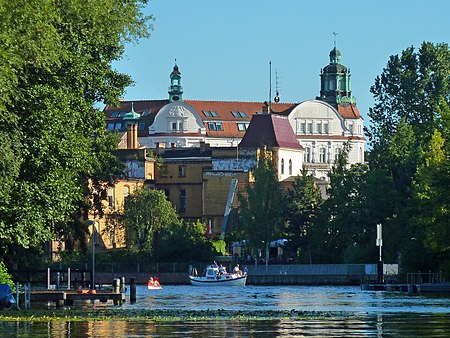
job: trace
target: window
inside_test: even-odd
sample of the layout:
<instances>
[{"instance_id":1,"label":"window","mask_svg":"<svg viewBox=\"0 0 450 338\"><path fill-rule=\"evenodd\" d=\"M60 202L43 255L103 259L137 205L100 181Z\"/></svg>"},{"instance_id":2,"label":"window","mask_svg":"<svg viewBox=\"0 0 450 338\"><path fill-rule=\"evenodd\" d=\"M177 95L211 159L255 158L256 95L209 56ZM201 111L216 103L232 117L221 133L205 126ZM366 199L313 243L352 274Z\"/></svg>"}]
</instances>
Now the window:
<instances>
[{"instance_id":1,"label":"window","mask_svg":"<svg viewBox=\"0 0 450 338\"><path fill-rule=\"evenodd\" d=\"M237 123L237 126L239 131L243 131L247 130L249 124L247 123Z\"/></svg>"},{"instance_id":2,"label":"window","mask_svg":"<svg viewBox=\"0 0 450 338\"><path fill-rule=\"evenodd\" d=\"M244 112L236 111L232 111L234 112L231 112L234 117L239 118L248 118L247 114Z\"/></svg>"},{"instance_id":3,"label":"window","mask_svg":"<svg viewBox=\"0 0 450 338\"><path fill-rule=\"evenodd\" d=\"M292 176L292 161L293 160L289 159L289 175Z\"/></svg>"},{"instance_id":4,"label":"window","mask_svg":"<svg viewBox=\"0 0 450 338\"><path fill-rule=\"evenodd\" d=\"M171 125L171 130L177 130L177 122L172 122Z\"/></svg>"},{"instance_id":5,"label":"window","mask_svg":"<svg viewBox=\"0 0 450 338\"><path fill-rule=\"evenodd\" d=\"M348 126L349 128L350 135L351 133L353 136L354 130L354 126L355 125L351 124Z\"/></svg>"},{"instance_id":6,"label":"window","mask_svg":"<svg viewBox=\"0 0 450 338\"><path fill-rule=\"evenodd\" d=\"M324 123L323 126L323 132L326 134L330 133L329 132L329 125L328 123Z\"/></svg>"},{"instance_id":7,"label":"window","mask_svg":"<svg viewBox=\"0 0 450 338\"><path fill-rule=\"evenodd\" d=\"M311 162L311 149L310 147L306 147L305 149L304 158L304 162L309 163Z\"/></svg>"},{"instance_id":8,"label":"window","mask_svg":"<svg viewBox=\"0 0 450 338\"><path fill-rule=\"evenodd\" d=\"M178 167L178 171L179 177L186 177L186 166L184 165L179 165Z\"/></svg>"},{"instance_id":9,"label":"window","mask_svg":"<svg viewBox=\"0 0 450 338\"><path fill-rule=\"evenodd\" d=\"M110 187L109 189L108 187L108 204L109 208L113 209L114 207L114 189Z\"/></svg>"},{"instance_id":10,"label":"window","mask_svg":"<svg viewBox=\"0 0 450 338\"><path fill-rule=\"evenodd\" d=\"M321 149L320 147L319 154L319 162L322 163L326 163L326 150L323 146Z\"/></svg>"},{"instance_id":11,"label":"window","mask_svg":"<svg viewBox=\"0 0 450 338\"><path fill-rule=\"evenodd\" d=\"M186 210L186 191L183 189L182 188L179 192L179 212L185 212Z\"/></svg>"},{"instance_id":12,"label":"window","mask_svg":"<svg viewBox=\"0 0 450 338\"><path fill-rule=\"evenodd\" d=\"M111 117L116 118L119 116L119 112L115 111L117 112L113 112L111 116Z\"/></svg>"},{"instance_id":13,"label":"window","mask_svg":"<svg viewBox=\"0 0 450 338\"><path fill-rule=\"evenodd\" d=\"M204 115L208 117L217 117L219 116L217 112L215 111L203 111Z\"/></svg>"},{"instance_id":14,"label":"window","mask_svg":"<svg viewBox=\"0 0 450 338\"><path fill-rule=\"evenodd\" d=\"M125 112L119 112L118 115L118 117L122 117L127 113Z\"/></svg>"},{"instance_id":15,"label":"window","mask_svg":"<svg viewBox=\"0 0 450 338\"><path fill-rule=\"evenodd\" d=\"M178 123L178 130L183 131L184 127L184 123L181 121L179 122Z\"/></svg>"},{"instance_id":16,"label":"window","mask_svg":"<svg viewBox=\"0 0 450 338\"><path fill-rule=\"evenodd\" d=\"M318 134L321 134L322 132L322 123L320 122L316 124L316 129Z\"/></svg>"},{"instance_id":17,"label":"window","mask_svg":"<svg viewBox=\"0 0 450 338\"><path fill-rule=\"evenodd\" d=\"M143 111L143 112L141 116L143 117L148 116L151 112L151 110L147 110Z\"/></svg>"},{"instance_id":18,"label":"window","mask_svg":"<svg viewBox=\"0 0 450 338\"><path fill-rule=\"evenodd\" d=\"M283 176L284 172L284 159L281 159L281 173Z\"/></svg>"},{"instance_id":19,"label":"window","mask_svg":"<svg viewBox=\"0 0 450 338\"><path fill-rule=\"evenodd\" d=\"M114 122L110 122L109 124L108 122L107 129L110 130L114 130L115 124Z\"/></svg>"},{"instance_id":20,"label":"window","mask_svg":"<svg viewBox=\"0 0 450 338\"><path fill-rule=\"evenodd\" d=\"M216 130L221 131L223 130L223 126L222 122L208 122L208 126L209 130Z\"/></svg>"},{"instance_id":21,"label":"window","mask_svg":"<svg viewBox=\"0 0 450 338\"><path fill-rule=\"evenodd\" d=\"M313 131L313 126L312 122L308 122L307 125L307 133L312 133Z\"/></svg>"},{"instance_id":22,"label":"window","mask_svg":"<svg viewBox=\"0 0 450 338\"><path fill-rule=\"evenodd\" d=\"M144 130L145 128L145 124L146 126L145 122L140 122L138 126L139 131L140 130Z\"/></svg>"},{"instance_id":23,"label":"window","mask_svg":"<svg viewBox=\"0 0 450 338\"><path fill-rule=\"evenodd\" d=\"M123 192L124 198L124 199L128 197L130 193L130 189L129 186L124 186Z\"/></svg>"},{"instance_id":24,"label":"window","mask_svg":"<svg viewBox=\"0 0 450 338\"><path fill-rule=\"evenodd\" d=\"M118 130L122 129L122 124L123 123L119 122L115 124L115 129Z\"/></svg>"},{"instance_id":25,"label":"window","mask_svg":"<svg viewBox=\"0 0 450 338\"><path fill-rule=\"evenodd\" d=\"M301 122L300 125L300 131L301 133L305 133L306 131L306 124L305 122Z\"/></svg>"},{"instance_id":26,"label":"window","mask_svg":"<svg viewBox=\"0 0 450 338\"><path fill-rule=\"evenodd\" d=\"M340 148L336 148L335 151L335 161L337 162L342 153L342 149Z\"/></svg>"}]
</instances>

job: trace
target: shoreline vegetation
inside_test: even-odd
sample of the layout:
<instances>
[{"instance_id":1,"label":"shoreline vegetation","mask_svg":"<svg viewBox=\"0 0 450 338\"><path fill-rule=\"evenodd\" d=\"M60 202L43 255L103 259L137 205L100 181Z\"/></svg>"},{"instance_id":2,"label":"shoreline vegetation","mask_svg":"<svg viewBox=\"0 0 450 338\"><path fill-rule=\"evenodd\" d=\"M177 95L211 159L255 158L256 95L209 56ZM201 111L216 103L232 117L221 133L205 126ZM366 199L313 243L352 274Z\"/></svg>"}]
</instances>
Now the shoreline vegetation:
<instances>
[{"instance_id":1,"label":"shoreline vegetation","mask_svg":"<svg viewBox=\"0 0 450 338\"><path fill-rule=\"evenodd\" d=\"M354 318L365 314L360 314L345 312L312 311L292 310L227 310L223 309L209 310L188 310L154 309L132 310L128 309L124 310L120 309L60 309L56 310L52 309L34 309L32 310L14 310L0 314L0 322L11 321L31 321L35 322L58 321L113 321L117 320L138 321L145 321L149 320L161 322L168 321L186 321L209 320L262 320L285 319L293 319L300 320L334 318Z\"/></svg>"}]
</instances>

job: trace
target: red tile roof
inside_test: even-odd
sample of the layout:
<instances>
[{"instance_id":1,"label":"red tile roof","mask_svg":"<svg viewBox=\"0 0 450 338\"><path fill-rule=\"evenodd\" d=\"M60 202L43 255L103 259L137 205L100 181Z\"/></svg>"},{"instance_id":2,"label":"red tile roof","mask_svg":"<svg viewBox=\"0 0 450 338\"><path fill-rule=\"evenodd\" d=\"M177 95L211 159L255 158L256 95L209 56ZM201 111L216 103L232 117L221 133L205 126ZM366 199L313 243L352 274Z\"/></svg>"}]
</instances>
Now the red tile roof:
<instances>
[{"instance_id":1,"label":"red tile roof","mask_svg":"<svg viewBox=\"0 0 450 338\"><path fill-rule=\"evenodd\" d=\"M184 100L184 102L194 107L202 119L207 121L211 120L232 121L250 121L252 115L262 112L263 102L249 102L227 101L211 101L189 100ZM293 103L272 103L272 111L283 111L291 107L297 106ZM203 111L213 111L217 112L218 117L209 117L204 115ZM232 112L245 112L248 117L234 117Z\"/></svg>"},{"instance_id":2,"label":"red tile roof","mask_svg":"<svg viewBox=\"0 0 450 338\"><path fill-rule=\"evenodd\" d=\"M246 131L238 129L238 123L248 123L254 115L262 112L263 106L262 102L217 101L192 100L184 100L183 102L193 107L199 114L205 126L207 136L224 138L235 137L243 137ZM134 111L141 114L140 122L145 122L146 126L146 130L139 130L139 137L146 136L148 132L147 127L152 124L156 115L162 107L170 102L167 100L135 100L131 101L119 101L119 107L106 106L104 110L107 121L120 121L122 117L112 117L113 112L130 112L133 103ZM359 112L355 105L337 105L338 112L345 118L350 119L362 118ZM286 116L299 104L295 103L271 103L271 110L278 115ZM210 130L207 122L215 122L213 121L222 122L223 130ZM241 116L234 116L232 112L240 112L246 114ZM213 117L205 115L205 112L215 112ZM146 115L142 113L148 112ZM206 114L211 115L211 113Z\"/></svg>"},{"instance_id":3,"label":"red tile roof","mask_svg":"<svg viewBox=\"0 0 450 338\"><path fill-rule=\"evenodd\" d=\"M275 114L266 114L262 115L254 115L248 129L238 147L251 148L256 148L264 146L288 148L293 149L303 149L299 144L294 133L287 117Z\"/></svg>"},{"instance_id":4,"label":"red tile roof","mask_svg":"<svg viewBox=\"0 0 450 338\"><path fill-rule=\"evenodd\" d=\"M343 106L345 105L338 104L337 107L336 107L341 116L346 119L360 119L361 117L361 115L356 105L350 104Z\"/></svg>"}]
</instances>

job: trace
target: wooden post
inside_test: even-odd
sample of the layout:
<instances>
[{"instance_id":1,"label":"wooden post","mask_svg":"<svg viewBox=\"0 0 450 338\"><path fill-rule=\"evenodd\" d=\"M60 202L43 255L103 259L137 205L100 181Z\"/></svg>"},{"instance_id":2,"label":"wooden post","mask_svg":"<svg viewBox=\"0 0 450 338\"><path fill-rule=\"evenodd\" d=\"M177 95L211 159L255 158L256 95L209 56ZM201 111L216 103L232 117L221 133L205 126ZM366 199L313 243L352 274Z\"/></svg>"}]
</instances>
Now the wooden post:
<instances>
[{"instance_id":1,"label":"wooden post","mask_svg":"<svg viewBox=\"0 0 450 338\"><path fill-rule=\"evenodd\" d=\"M71 270L72 269L68 268L67 277L67 289L70 290L71 286Z\"/></svg>"},{"instance_id":2,"label":"wooden post","mask_svg":"<svg viewBox=\"0 0 450 338\"><path fill-rule=\"evenodd\" d=\"M136 277L130 277L130 303L135 303L136 301Z\"/></svg>"},{"instance_id":3,"label":"wooden post","mask_svg":"<svg viewBox=\"0 0 450 338\"><path fill-rule=\"evenodd\" d=\"M123 293L127 292L126 291L125 282L125 277L121 277L121 288L120 292Z\"/></svg>"},{"instance_id":4,"label":"wooden post","mask_svg":"<svg viewBox=\"0 0 450 338\"><path fill-rule=\"evenodd\" d=\"M47 290L51 289L50 288L51 274L50 268L47 268Z\"/></svg>"}]
</instances>

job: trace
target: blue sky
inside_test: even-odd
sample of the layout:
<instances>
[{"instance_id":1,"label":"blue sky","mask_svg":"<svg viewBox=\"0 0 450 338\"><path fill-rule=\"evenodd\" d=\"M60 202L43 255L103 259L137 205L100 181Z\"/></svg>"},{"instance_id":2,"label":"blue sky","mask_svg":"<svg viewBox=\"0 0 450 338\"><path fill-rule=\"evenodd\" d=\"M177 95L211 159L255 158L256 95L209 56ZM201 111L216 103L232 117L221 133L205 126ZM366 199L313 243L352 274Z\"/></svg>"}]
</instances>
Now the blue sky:
<instances>
[{"instance_id":1,"label":"blue sky","mask_svg":"<svg viewBox=\"0 0 450 338\"><path fill-rule=\"evenodd\" d=\"M183 98L197 100L247 101L263 102L269 99L269 61L272 61L272 99L276 88L276 71L281 101L294 103L316 98L320 89L320 70L329 63L329 53L333 46L333 32L337 33L337 47L342 53L341 62L352 71L352 95L356 97L358 108L368 123L367 112L373 102L370 87L386 65L390 55L397 54L412 45L418 48L423 41L430 41L434 43L450 42L450 0L350 0L346 1L266 0L225 0L221 1L193 0L150 0L144 12L155 16L154 29L150 38L127 46L124 59L114 64L115 68L134 77L135 85L127 89L124 100L163 99L168 98L169 75L176 60L182 74Z\"/></svg>"}]
</instances>

